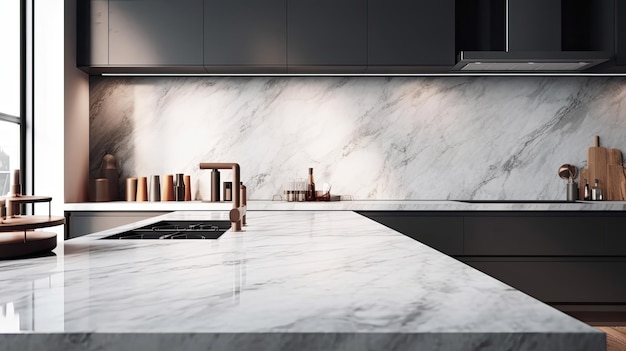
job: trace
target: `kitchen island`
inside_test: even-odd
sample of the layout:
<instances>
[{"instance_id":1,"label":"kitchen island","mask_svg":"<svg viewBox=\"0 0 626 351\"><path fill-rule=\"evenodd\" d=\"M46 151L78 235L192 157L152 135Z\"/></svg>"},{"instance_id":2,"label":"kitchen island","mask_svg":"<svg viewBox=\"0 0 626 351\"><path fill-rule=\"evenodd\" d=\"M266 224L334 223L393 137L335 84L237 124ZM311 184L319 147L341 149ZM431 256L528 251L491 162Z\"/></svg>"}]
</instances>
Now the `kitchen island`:
<instances>
[{"instance_id":1,"label":"kitchen island","mask_svg":"<svg viewBox=\"0 0 626 351\"><path fill-rule=\"evenodd\" d=\"M217 240L145 241L97 240L102 237L165 219L226 219L227 212L181 211L66 241L55 256L0 262L0 301L4 306L4 327L10 327L15 315L20 314L19 332L6 329L0 335L0 349L5 350L208 350L605 350L604 334L458 261L358 214L346 211L250 211L244 232L227 232Z\"/></svg>"}]
</instances>

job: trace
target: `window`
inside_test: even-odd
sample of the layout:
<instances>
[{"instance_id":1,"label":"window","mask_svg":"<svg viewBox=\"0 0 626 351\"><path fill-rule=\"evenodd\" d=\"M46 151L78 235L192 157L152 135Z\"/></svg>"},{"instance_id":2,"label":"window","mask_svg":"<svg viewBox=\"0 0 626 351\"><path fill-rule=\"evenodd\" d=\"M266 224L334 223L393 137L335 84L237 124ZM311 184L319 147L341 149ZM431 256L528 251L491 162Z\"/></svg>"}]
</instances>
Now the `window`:
<instances>
[{"instance_id":1,"label":"window","mask_svg":"<svg viewBox=\"0 0 626 351\"><path fill-rule=\"evenodd\" d=\"M23 78L22 51L22 0L1 0L0 5L0 61L0 196L5 195L9 192L12 170L21 168L21 125L23 119L21 115Z\"/></svg>"}]
</instances>

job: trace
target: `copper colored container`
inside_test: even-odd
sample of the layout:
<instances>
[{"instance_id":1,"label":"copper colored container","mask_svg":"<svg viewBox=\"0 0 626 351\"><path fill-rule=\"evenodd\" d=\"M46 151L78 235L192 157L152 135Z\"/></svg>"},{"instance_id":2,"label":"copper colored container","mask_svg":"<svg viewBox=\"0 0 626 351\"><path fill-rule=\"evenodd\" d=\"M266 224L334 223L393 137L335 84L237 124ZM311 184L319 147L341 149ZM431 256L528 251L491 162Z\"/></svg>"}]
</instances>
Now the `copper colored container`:
<instances>
[{"instance_id":1,"label":"copper colored container","mask_svg":"<svg viewBox=\"0 0 626 351\"><path fill-rule=\"evenodd\" d=\"M185 191L185 195L184 200L187 201L191 201L191 182L190 175L185 175L184 178Z\"/></svg>"},{"instance_id":2,"label":"copper colored container","mask_svg":"<svg viewBox=\"0 0 626 351\"><path fill-rule=\"evenodd\" d=\"M172 173L164 176L162 184L161 195L161 201L174 201L174 181Z\"/></svg>"},{"instance_id":3,"label":"copper colored container","mask_svg":"<svg viewBox=\"0 0 626 351\"><path fill-rule=\"evenodd\" d=\"M108 179L108 191L109 193L106 201L112 201L119 200L119 173L116 160L114 156L110 154L106 154L103 158L100 170L100 177Z\"/></svg>"},{"instance_id":4,"label":"copper colored container","mask_svg":"<svg viewBox=\"0 0 626 351\"><path fill-rule=\"evenodd\" d=\"M109 194L109 183L108 179L104 178L100 178L96 179L92 179L90 186L90 195L91 201L99 202L110 201Z\"/></svg>"},{"instance_id":5,"label":"copper colored container","mask_svg":"<svg viewBox=\"0 0 626 351\"><path fill-rule=\"evenodd\" d=\"M136 201L137 187L137 178L132 177L126 179L126 201Z\"/></svg>"},{"instance_id":6,"label":"copper colored container","mask_svg":"<svg viewBox=\"0 0 626 351\"><path fill-rule=\"evenodd\" d=\"M137 180L137 184L136 201L146 201L148 200L147 195L147 177L138 177Z\"/></svg>"}]
</instances>

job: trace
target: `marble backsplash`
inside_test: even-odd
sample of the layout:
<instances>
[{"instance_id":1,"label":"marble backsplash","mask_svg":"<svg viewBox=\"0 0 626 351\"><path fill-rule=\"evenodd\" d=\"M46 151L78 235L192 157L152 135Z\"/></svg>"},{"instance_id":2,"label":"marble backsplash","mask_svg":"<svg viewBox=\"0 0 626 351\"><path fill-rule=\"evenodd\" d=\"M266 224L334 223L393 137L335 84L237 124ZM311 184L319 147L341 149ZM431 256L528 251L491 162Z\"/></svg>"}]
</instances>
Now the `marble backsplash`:
<instances>
[{"instance_id":1,"label":"marble backsplash","mask_svg":"<svg viewBox=\"0 0 626 351\"><path fill-rule=\"evenodd\" d=\"M618 148L626 152L626 80L621 78L581 77L432 77L424 78L398 77L290 77L286 78L254 77L90 77L90 178L97 178L103 154L110 153L117 156L120 178L178 173L191 174L194 199L208 197L211 172L198 170L199 162L239 162L250 199L271 199L274 194L280 194L284 183L296 177L306 178L308 167L314 167L316 184L330 183L334 194L350 195L355 199L565 199L565 181L556 176L558 167L566 162L585 168L588 147L592 146L594 135L600 135L602 146ZM222 173L222 181L231 178L227 171Z\"/></svg>"}]
</instances>

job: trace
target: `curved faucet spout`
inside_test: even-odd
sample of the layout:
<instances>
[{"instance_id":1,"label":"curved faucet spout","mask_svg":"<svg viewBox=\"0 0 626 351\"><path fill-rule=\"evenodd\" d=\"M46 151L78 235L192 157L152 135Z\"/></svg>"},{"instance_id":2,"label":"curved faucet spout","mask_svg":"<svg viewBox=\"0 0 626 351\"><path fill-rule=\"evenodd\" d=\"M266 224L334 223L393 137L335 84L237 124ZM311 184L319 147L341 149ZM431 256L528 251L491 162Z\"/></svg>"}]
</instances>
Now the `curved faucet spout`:
<instances>
[{"instance_id":1,"label":"curved faucet spout","mask_svg":"<svg viewBox=\"0 0 626 351\"><path fill-rule=\"evenodd\" d=\"M236 163L217 163L203 162L199 164L199 169L232 169L233 173L233 207L230 213L230 219L232 223L232 227L233 231L242 231L242 225L245 221L247 201L244 197L246 196L245 192L241 192L240 182L240 166Z\"/></svg>"}]
</instances>

